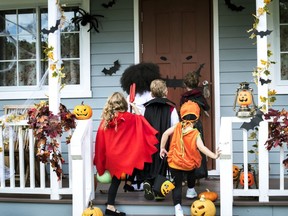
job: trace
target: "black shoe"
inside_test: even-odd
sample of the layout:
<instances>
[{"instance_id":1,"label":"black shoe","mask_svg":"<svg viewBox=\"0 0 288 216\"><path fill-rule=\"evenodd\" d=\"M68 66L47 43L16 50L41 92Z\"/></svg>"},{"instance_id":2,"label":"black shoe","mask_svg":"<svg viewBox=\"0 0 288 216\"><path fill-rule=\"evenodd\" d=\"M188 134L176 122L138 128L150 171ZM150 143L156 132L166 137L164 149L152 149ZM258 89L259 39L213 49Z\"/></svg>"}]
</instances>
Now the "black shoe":
<instances>
[{"instance_id":1,"label":"black shoe","mask_svg":"<svg viewBox=\"0 0 288 216\"><path fill-rule=\"evenodd\" d=\"M126 213L118 211L116 208L115 211L114 211L107 209L105 211L105 215L118 216L126 216Z\"/></svg>"},{"instance_id":2,"label":"black shoe","mask_svg":"<svg viewBox=\"0 0 288 216\"><path fill-rule=\"evenodd\" d=\"M125 184L123 188L124 192L130 191L128 192L134 191L134 187L131 185Z\"/></svg>"},{"instance_id":3,"label":"black shoe","mask_svg":"<svg viewBox=\"0 0 288 216\"><path fill-rule=\"evenodd\" d=\"M154 200L155 196L154 198L154 192L153 194L152 188L149 182L144 182L143 187L144 191L144 195L145 199L150 200Z\"/></svg>"}]
</instances>

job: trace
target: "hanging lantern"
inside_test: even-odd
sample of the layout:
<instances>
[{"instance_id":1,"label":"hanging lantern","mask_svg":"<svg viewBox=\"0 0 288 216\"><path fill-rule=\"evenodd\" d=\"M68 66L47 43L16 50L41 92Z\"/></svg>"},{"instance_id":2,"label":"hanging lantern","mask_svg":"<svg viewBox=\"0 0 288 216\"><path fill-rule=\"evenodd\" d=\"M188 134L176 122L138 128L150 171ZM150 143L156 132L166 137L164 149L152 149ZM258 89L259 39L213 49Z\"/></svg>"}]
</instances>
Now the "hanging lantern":
<instances>
[{"instance_id":1,"label":"hanging lantern","mask_svg":"<svg viewBox=\"0 0 288 216\"><path fill-rule=\"evenodd\" d=\"M252 117L254 114L256 106L254 101L253 94L253 89L249 87L249 83L245 82L241 82L240 85L237 89L235 97L234 106L233 108L235 112L236 101L239 105L239 109L236 113L236 116L241 118ZM253 103L253 107L252 110L249 106Z\"/></svg>"}]
</instances>

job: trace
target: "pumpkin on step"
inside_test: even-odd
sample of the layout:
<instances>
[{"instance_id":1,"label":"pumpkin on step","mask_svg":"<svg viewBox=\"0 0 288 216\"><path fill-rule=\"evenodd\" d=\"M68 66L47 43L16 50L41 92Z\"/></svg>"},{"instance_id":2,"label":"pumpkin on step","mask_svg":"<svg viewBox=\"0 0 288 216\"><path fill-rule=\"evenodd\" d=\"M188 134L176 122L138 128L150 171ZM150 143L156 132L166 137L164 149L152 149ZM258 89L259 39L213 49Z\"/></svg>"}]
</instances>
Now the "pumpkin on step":
<instances>
[{"instance_id":1,"label":"pumpkin on step","mask_svg":"<svg viewBox=\"0 0 288 216\"><path fill-rule=\"evenodd\" d=\"M84 104L83 100L82 103L80 105L76 105L74 108L73 112L78 120L83 120L90 119L92 115L93 114L92 109L89 105Z\"/></svg>"},{"instance_id":2,"label":"pumpkin on step","mask_svg":"<svg viewBox=\"0 0 288 216\"><path fill-rule=\"evenodd\" d=\"M252 186L255 182L254 178L253 173L249 171L248 174L248 186ZM244 176L244 172L241 172L239 180L239 182L243 187L244 185L244 181L245 183Z\"/></svg>"},{"instance_id":3,"label":"pumpkin on step","mask_svg":"<svg viewBox=\"0 0 288 216\"><path fill-rule=\"evenodd\" d=\"M214 204L211 200L208 199L207 200L203 194L200 199L193 202L191 206L191 216L204 216L202 215L209 216L215 216L216 214L216 208Z\"/></svg>"},{"instance_id":4,"label":"pumpkin on step","mask_svg":"<svg viewBox=\"0 0 288 216\"><path fill-rule=\"evenodd\" d=\"M103 213L101 209L97 207L93 207L93 205L91 201L90 202L89 207L84 210L82 214L82 216L103 216Z\"/></svg>"},{"instance_id":5,"label":"pumpkin on step","mask_svg":"<svg viewBox=\"0 0 288 216\"><path fill-rule=\"evenodd\" d=\"M213 202L217 200L218 198L218 194L215 192L208 190L210 189L205 189L207 190L203 192L198 195L198 199L199 197L200 199L203 194L207 200L208 199L212 201Z\"/></svg>"}]
</instances>

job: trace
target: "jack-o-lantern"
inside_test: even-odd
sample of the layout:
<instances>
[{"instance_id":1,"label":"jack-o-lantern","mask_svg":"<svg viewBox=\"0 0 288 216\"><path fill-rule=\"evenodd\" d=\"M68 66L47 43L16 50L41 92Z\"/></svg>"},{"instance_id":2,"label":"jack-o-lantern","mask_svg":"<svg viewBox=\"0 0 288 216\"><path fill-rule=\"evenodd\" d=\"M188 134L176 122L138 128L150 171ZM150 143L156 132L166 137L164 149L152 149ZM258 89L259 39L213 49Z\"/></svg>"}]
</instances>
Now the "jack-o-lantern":
<instances>
[{"instance_id":1,"label":"jack-o-lantern","mask_svg":"<svg viewBox=\"0 0 288 216\"><path fill-rule=\"evenodd\" d=\"M206 189L206 191L200 193L198 196L200 198L201 198L203 194L205 198L211 200L213 202L217 200L218 198L218 194L216 193L217 192L211 191L208 189Z\"/></svg>"},{"instance_id":2,"label":"jack-o-lantern","mask_svg":"<svg viewBox=\"0 0 288 216\"><path fill-rule=\"evenodd\" d=\"M84 104L83 100L82 103L80 105L76 105L74 108L73 112L78 120L83 120L90 119L92 115L93 114L92 109L89 105Z\"/></svg>"},{"instance_id":3,"label":"jack-o-lantern","mask_svg":"<svg viewBox=\"0 0 288 216\"><path fill-rule=\"evenodd\" d=\"M168 180L167 180L163 182L161 186L161 192L163 196L165 196L171 191L175 188L175 185L171 182Z\"/></svg>"},{"instance_id":4,"label":"jack-o-lantern","mask_svg":"<svg viewBox=\"0 0 288 216\"><path fill-rule=\"evenodd\" d=\"M98 172L96 177L98 182L106 184L111 183L112 179L110 172L107 170L106 170L103 175L100 176Z\"/></svg>"},{"instance_id":5,"label":"jack-o-lantern","mask_svg":"<svg viewBox=\"0 0 288 216\"><path fill-rule=\"evenodd\" d=\"M252 97L251 91L246 89L243 89L239 91L238 94L237 100L238 104L242 107L246 107L250 105L253 102Z\"/></svg>"},{"instance_id":6,"label":"jack-o-lantern","mask_svg":"<svg viewBox=\"0 0 288 216\"><path fill-rule=\"evenodd\" d=\"M237 180L239 173L240 170L238 166L234 165L233 166L233 179L234 181Z\"/></svg>"},{"instance_id":7,"label":"jack-o-lantern","mask_svg":"<svg viewBox=\"0 0 288 216\"><path fill-rule=\"evenodd\" d=\"M91 201L90 202L89 207L84 210L82 214L82 216L103 216L103 213L101 209L97 207L93 207L93 205Z\"/></svg>"},{"instance_id":8,"label":"jack-o-lantern","mask_svg":"<svg viewBox=\"0 0 288 216\"><path fill-rule=\"evenodd\" d=\"M215 216L216 214L216 208L214 204L211 200L207 199L206 200L204 195L202 195L200 199L193 202L191 206L191 216L204 216L202 215L209 216Z\"/></svg>"},{"instance_id":9,"label":"jack-o-lantern","mask_svg":"<svg viewBox=\"0 0 288 216\"><path fill-rule=\"evenodd\" d=\"M248 186L252 186L255 182L254 177L252 172L248 172L247 175L248 173ZM244 185L244 181L245 183L244 176L244 172L241 172L240 175L239 182L243 187Z\"/></svg>"}]
</instances>

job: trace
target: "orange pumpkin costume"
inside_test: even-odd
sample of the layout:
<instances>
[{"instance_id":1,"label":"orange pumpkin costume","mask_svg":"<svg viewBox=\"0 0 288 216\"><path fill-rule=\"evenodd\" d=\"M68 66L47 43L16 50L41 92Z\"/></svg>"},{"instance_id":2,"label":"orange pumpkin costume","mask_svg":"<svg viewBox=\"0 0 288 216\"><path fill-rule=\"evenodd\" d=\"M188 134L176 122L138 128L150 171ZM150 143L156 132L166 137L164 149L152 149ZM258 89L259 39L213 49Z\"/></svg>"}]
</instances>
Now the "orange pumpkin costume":
<instances>
[{"instance_id":1,"label":"orange pumpkin costume","mask_svg":"<svg viewBox=\"0 0 288 216\"><path fill-rule=\"evenodd\" d=\"M200 110L198 104L191 101L188 101L182 105L180 112L181 118L189 114L195 115L196 119L192 121L187 120L183 120L176 125L170 144L170 147L167 155L167 159L169 167L180 170L189 171L200 167L202 158L196 144L197 143L197 139L200 135L200 133L197 129L189 127L190 123L195 121L199 118ZM188 127L185 126L188 125Z\"/></svg>"}]
</instances>

